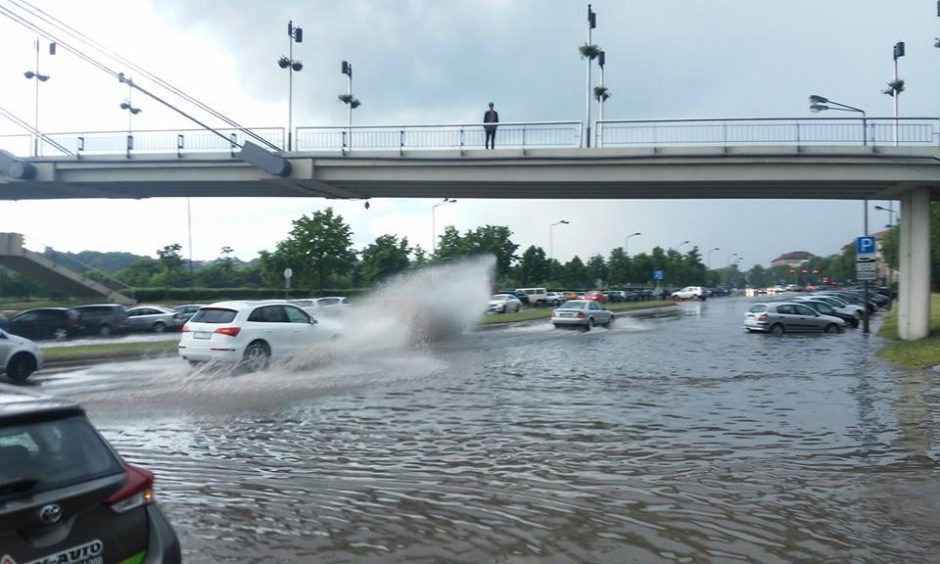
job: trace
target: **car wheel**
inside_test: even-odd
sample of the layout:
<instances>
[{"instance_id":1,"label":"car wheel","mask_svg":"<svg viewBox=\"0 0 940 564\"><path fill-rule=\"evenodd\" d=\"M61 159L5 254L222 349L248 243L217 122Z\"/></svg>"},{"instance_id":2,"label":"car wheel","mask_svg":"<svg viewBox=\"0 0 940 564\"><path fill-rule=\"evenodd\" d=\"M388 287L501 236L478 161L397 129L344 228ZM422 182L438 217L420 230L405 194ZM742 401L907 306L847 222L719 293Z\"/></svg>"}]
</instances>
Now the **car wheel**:
<instances>
[{"instance_id":1,"label":"car wheel","mask_svg":"<svg viewBox=\"0 0 940 564\"><path fill-rule=\"evenodd\" d=\"M262 341L256 341L249 344L244 353L242 366L250 372L258 371L265 369L269 365L271 352L269 346Z\"/></svg>"},{"instance_id":2,"label":"car wheel","mask_svg":"<svg viewBox=\"0 0 940 564\"><path fill-rule=\"evenodd\" d=\"M53 338L58 341L62 341L68 339L68 334L67 330L63 328L60 328L53 331Z\"/></svg>"},{"instance_id":3,"label":"car wheel","mask_svg":"<svg viewBox=\"0 0 940 564\"><path fill-rule=\"evenodd\" d=\"M166 330L166 324L162 322L156 322L153 326L153 331L156 333L164 333Z\"/></svg>"},{"instance_id":4,"label":"car wheel","mask_svg":"<svg viewBox=\"0 0 940 564\"><path fill-rule=\"evenodd\" d=\"M36 361L34 357L27 353L18 353L11 358L6 367L6 375L15 383L24 383L28 378L36 369Z\"/></svg>"},{"instance_id":5,"label":"car wheel","mask_svg":"<svg viewBox=\"0 0 940 564\"><path fill-rule=\"evenodd\" d=\"M517 312L518 313L521 309L521 304L516 304L515 308L515 312Z\"/></svg>"},{"instance_id":6,"label":"car wheel","mask_svg":"<svg viewBox=\"0 0 940 564\"><path fill-rule=\"evenodd\" d=\"M605 327L609 328L614 324L615 316L611 315L609 318L608 322L606 323Z\"/></svg>"},{"instance_id":7,"label":"car wheel","mask_svg":"<svg viewBox=\"0 0 940 564\"><path fill-rule=\"evenodd\" d=\"M99 336L106 337L112 335L113 333L111 326L104 324L99 327L98 334Z\"/></svg>"},{"instance_id":8,"label":"car wheel","mask_svg":"<svg viewBox=\"0 0 940 564\"><path fill-rule=\"evenodd\" d=\"M553 326L555 329L559 329L560 327L560 325L558 324L553 324Z\"/></svg>"},{"instance_id":9,"label":"car wheel","mask_svg":"<svg viewBox=\"0 0 940 564\"><path fill-rule=\"evenodd\" d=\"M770 329L770 333L773 335L779 336L784 334L785 333L785 329L783 325L778 323L779 324L774 324Z\"/></svg>"},{"instance_id":10,"label":"car wheel","mask_svg":"<svg viewBox=\"0 0 940 564\"><path fill-rule=\"evenodd\" d=\"M835 324L834 323L826 326L825 331L828 334L835 334L840 332L840 328Z\"/></svg>"}]
</instances>

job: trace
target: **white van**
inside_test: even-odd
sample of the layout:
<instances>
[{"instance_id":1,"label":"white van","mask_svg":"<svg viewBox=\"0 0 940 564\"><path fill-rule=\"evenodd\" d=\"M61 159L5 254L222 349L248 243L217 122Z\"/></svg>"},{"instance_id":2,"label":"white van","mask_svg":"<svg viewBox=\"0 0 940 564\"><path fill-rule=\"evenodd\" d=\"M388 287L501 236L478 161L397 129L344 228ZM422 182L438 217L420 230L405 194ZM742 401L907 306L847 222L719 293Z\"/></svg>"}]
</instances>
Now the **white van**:
<instances>
[{"instance_id":1,"label":"white van","mask_svg":"<svg viewBox=\"0 0 940 564\"><path fill-rule=\"evenodd\" d=\"M517 297L526 304L537 306L543 306L549 303L548 293L546 288L522 288L515 291Z\"/></svg>"}]
</instances>

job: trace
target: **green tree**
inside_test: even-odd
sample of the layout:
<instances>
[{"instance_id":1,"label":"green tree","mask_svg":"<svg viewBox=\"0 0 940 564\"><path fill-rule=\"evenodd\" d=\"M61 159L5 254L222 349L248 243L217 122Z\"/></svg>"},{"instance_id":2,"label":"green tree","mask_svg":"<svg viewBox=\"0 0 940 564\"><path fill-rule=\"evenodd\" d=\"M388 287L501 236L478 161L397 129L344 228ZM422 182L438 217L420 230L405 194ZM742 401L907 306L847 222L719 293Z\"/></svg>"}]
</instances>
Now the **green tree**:
<instances>
[{"instance_id":1,"label":"green tree","mask_svg":"<svg viewBox=\"0 0 940 564\"><path fill-rule=\"evenodd\" d=\"M586 266L588 279L591 286L598 285L598 280L602 286L608 280L608 267L602 255L598 254L594 254L589 260Z\"/></svg>"},{"instance_id":2,"label":"green tree","mask_svg":"<svg viewBox=\"0 0 940 564\"><path fill-rule=\"evenodd\" d=\"M506 226L484 225L473 230L469 230L462 235L452 226L447 226L438 241L437 249L435 253L435 260L445 260L463 256L469 256L483 254L490 254L496 257L496 272L497 278L505 278L509 273L513 262L516 258L515 253L519 246L511 241L512 232Z\"/></svg>"},{"instance_id":3,"label":"green tree","mask_svg":"<svg viewBox=\"0 0 940 564\"><path fill-rule=\"evenodd\" d=\"M550 262L546 257L544 250L540 247L534 246L530 246L523 254L516 269L516 276L521 285L528 286L534 286L547 283L550 278Z\"/></svg>"},{"instance_id":4,"label":"green tree","mask_svg":"<svg viewBox=\"0 0 940 564\"><path fill-rule=\"evenodd\" d=\"M361 262L362 276L366 283L374 283L405 270L409 265L409 255L412 251L408 244L407 238L403 238L399 241L395 235L384 235L377 238L375 242L363 249Z\"/></svg>"},{"instance_id":5,"label":"green tree","mask_svg":"<svg viewBox=\"0 0 940 564\"><path fill-rule=\"evenodd\" d=\"M577 255L564 265L564 277L565 285L570 288L585 288L591 285L587 268Z\"/></svg>"},{"instance_id":6,"label":"green tree","mask_svg":"<svg viewBox=\"0 0 940 564\"><path fill-rule=\"evenodd\" d=\"M162 271L158 276L153 279L154 285L170 287L183 287L188 281L188 277L183 268L183 260L180 252L183 246L174 243L174 244L167 245L157 251L158 259L162 266Z\"/></svg>"},{"instance_id":7,"label":"green tree","mask_svg":"<svg viewBox=\"0 0 940 564\"><path fill-rule=\"evenodd\" d=\"M289 266L293 269L295 287L314 287L321 291L329 284L331 276L341 276L351 272L355 264L355 255L351 248L351 229L341 216L334 213L332 207L309 215L305 214L292 222L293 227L286 239L279 242L273 253L262 253L261 259L263 272L267 282L280 285L283 281L283 269Z\"/></svg>"}]
</instances>

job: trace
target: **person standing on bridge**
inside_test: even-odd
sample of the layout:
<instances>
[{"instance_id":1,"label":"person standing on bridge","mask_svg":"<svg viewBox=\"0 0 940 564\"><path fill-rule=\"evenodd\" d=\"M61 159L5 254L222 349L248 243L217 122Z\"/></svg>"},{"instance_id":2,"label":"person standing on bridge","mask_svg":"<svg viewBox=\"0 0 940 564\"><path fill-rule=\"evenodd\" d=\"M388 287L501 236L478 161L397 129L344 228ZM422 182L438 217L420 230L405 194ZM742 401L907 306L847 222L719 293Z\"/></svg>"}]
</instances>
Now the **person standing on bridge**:
<instances>
[{"instance_id":1,"label":"person standing on bridge","mask_svg":"<svg viewBox=\"0 0 940 564\"><path fill-rule=\"evenodd\" d=\"M489 110L484 113L483 124L494 124L492 125L484 125L485 133L485 148L490 149L495 149L495 138L497 127L499 120L499 116L494 107L494 103L490 102L489 105Z\"/></svg>"}]
</instances>

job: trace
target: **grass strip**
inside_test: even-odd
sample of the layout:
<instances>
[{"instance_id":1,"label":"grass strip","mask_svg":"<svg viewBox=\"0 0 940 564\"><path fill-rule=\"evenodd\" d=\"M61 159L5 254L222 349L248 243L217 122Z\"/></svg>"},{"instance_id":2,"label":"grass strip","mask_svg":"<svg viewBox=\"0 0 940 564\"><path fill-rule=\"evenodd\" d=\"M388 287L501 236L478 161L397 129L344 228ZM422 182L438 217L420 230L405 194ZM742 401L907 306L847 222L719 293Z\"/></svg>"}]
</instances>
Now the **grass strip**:
<instances>
[{"instance_id":1,"label":"grass strip","mask_svg":"<svg viewBox=\"0 0 940 564\"><path fill-rule=\"evenodd\" d=\"M915 341L901 341L898 336L898 307L894 307L885 317L878 334L886 340L886 345L879 351L879 355L891 362L914 368L925 368L940 365L940 294L933 293L931 299L930 333L927 338Z\"/></svg>"},{"instance_id":2,"label":"grass strip","mask_svg":"<svg viewBox=\"0 0 940 564\"><path fill-rule=\"evenodd\" d=\"M47 361L56 360L86 359L100 357L104 358L116 356L133 356L138 355L142 356L168 353L177 350L178 340L138 342L97 344L69 346L55 346L42 349L44 357Z\"/></svg>"},{"instance_id":3,"label":"grass strip","mask_svg":"<svg viewBox=\"0 0 940 564\"><path fill-rule=\"evenodd\" d=\"M480 321L480 325L498 324L525 321L534 319L551 318L554 308L548 307L547 308L531 309L511 313L487 315ZM615 312L619 312L642 309L664 307L676 304L672 301L663 301L655 300L653 301L645 301L607 304L607 308Z\"/></svg>"}]
</instances>

